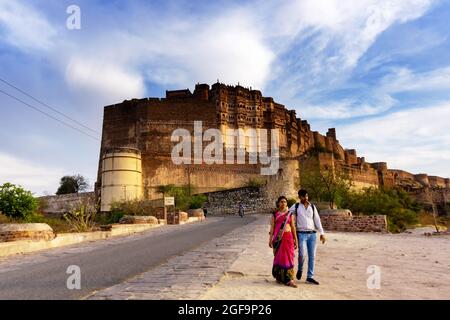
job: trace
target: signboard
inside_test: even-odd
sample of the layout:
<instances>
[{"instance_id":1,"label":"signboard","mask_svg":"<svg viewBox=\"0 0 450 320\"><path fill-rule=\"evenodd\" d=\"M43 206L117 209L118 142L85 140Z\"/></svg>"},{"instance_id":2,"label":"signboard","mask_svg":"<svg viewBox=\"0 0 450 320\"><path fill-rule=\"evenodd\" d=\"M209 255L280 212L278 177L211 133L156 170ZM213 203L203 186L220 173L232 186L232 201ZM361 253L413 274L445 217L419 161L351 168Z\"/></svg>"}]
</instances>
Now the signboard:
<instances>
[{"instance_id":1,"label":"signboard","mask_svg":"<svg viewBox=\"0 0 450 320\"><path fill-rule=\"evenodd\" d=\"M174 206L175 204L175 202L174 197L164 197L164 206Z\"/></svg>"}]
</instances>

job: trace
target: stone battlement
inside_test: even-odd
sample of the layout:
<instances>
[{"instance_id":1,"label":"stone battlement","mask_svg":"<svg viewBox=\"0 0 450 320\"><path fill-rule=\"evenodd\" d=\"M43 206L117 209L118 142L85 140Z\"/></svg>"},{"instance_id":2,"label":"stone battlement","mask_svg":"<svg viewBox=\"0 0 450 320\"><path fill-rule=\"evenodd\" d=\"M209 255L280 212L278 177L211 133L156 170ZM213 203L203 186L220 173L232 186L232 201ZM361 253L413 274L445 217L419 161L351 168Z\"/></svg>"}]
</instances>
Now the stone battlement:
<instances>
[{"instance_id":1,"label":"stone battlement","mask_svg":"<svg viewBox=\"0 0 450 320\"><path fill-rule=\"evenodd\" d=\"M232 86L217 82L212 85L197 83L193 92L189 89L171 90L166 92L165 98L149 98L128 100L104 108L104 116L98 176L96 187L97 196L100 192L102 184L102 157L109 148L127 147L139 150L142 155L142 182L143 198L148 199L160 198L157 192L157 186L172 184L179 185L191 185L198 192L208 192L245 186L249 181L260 178L260 164L218 164L206 167L204 164L176 165L171 161L171 154L174 144L171 140L171 135L174 130L182 128L194 134L194 121L202 121L202 133L211 128L219 129L225 138L227 129L277 129L279 133L280 161L280 170L273 176L263 178L263 183L277 185L277 188L272 188L270 198L280 194L293 195L299 183L300 158L309 153L317 153L322 165L341 166L351 174L358 187L383 186L392 186L410 182L442 186L448 186L449 180L438 177L416 176L389 169L385 162L367 163L364 157L358 157L356 149L345 149L340 145L335 128L330 128L325 135L313 130L306 120L297 118L295 110L290 110L270 97L264 97L260 91L238 85ZM207 143L202 142L202 151Z\"/></svg>"}]
</instances>

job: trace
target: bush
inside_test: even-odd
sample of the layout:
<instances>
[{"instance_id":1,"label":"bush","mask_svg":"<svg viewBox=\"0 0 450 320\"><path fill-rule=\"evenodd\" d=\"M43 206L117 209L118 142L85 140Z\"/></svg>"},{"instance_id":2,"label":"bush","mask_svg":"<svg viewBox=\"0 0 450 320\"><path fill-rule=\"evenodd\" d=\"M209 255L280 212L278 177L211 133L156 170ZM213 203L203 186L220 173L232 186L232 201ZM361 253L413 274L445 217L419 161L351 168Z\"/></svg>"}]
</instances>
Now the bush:
<instances>
[{"instance_id":1,"label":"bush","mask_svg":"<svg viewBox=\"0 0 450 320\"><path fill-rule=\"evenodd\" d=\"M387 220L388 222L388 227L389 231L397 233L404 231L409 227L417 223L418 221L417 214L413 211L408 209L400 208L394 208L390 213Z\"/></svg>"},{"instance_id":2,"label":"bush","mask_svg":"<svg viewBox=\"0 0 450 320\"><path fill-rule=\"evenodd\" d=\"M131 215L142 216L155 215L155 208L152 208L150 201L140 200L130 200L128 201L116 202L111 205L110 214L110 218L114 220L119 219L125 215Z\"/></svg>"},{"instance_id":3,"label":"bush","mask_svg":"<svg viewBox=\"0 0 450 320\"><path fill-rule=\"evenodd\" d=\"M366 188L359 192L351 191L343 194L341 203L342 207L351 210L353 214L374 215L386 215L388 222L388 229L392 232L398 232L402 231L418 222L417 215L421 208L418 204L412 201L405 190L399 189L382 189L371 187L373 188Z\"/></svg>"},{"instance_id":4,"label":"bush","mask_svg":"<svg viewBox=\"0 0 450 320\"><path fill-rule=\"evenodd\" d=\"M0 213L0 224L5 223L9 223L10 221L10 219L6 216Z\"/></svg>"},{"instance_id":5,"label":"bush","mask_svg":"<svg viewBox=\"0 0 450 320\"><path fill-rule=\"evenodd\" d=\"M118 223L123 216L125 216L126 215L122 212L118 211L109 211L111 212L103 213L100 215L96 216L96 222L101 225L113 224Z\"/></svg>"},{"instance_id":6,"label":"bush","mask_svg":"<svg viewBox=\"0 0 450 320\"><path fill-rule=\"evenodd\" d=\"M244 187L260 187L264 185L266 183L263 180L254 178L249 178L247 182L244 185Z\"/></svg>"},{"instance_id":7,"label":"bush","mask_svg":"<svg viewBox=\"0 0 450 320\"><path fill-rule=\"evenodd\" d=\"M203 207L204 202L208 201L207 200L207 196L202 194L197 195L191 196L189 209L198 209Z\"/></svg>"},{"instance_id":8,"label":"bush","mask_svg":"<svg viewBox=\"0 0 450 320\"><path fill-rule=\"evenodd\" d=\"M56 233L63 233L72 231L72 227L64 218L48 217L38 214L31 216L28 222L33 223L45 223L49 225L53 230Z\"/></svg>"},{"instance_id":9,"label":"bush","mask_svg":"<svg viewBox=\"0 0 450 320\"><path fill-rule=\"evenodd\" d=\"M179 210L184 211L191 209L201 208L203 204L207 199L205 195L199 194L190 196L189 193L190 193L189 186L185 185L186 186L176 186L172 184L170 185L158 186L158 192L162 193L164 197L170 196L175 198L175 209ZM196 188L191 187L191 193L193 193Z\"/></svg>"},{"instance_id":10,"label":"bush","mask_svg":"<svg viewBox=\"0 0 450 320\"><path fill-rule=\"evenodd\" d=\"M12 219L26 222L36 212L38 207L38 203L30 191L25 191L22 187L13 185L14 184L6 183L0 186L0 211L6 216Z\"/></svg>"},{"instance_id":11,"label":"bush","mask_svg":"<svg viewBox=\"0 0 450 320\"><path fill-rule=\"evenodd\" d=\"M77 206L67 213L66 212L63 216L74 231L78 232L82 232L91 231L95 228L95 222L96 214L98 210L99 206L98 204L93 204L87 201L81 201Z\"/></svg>"}]
</instances>

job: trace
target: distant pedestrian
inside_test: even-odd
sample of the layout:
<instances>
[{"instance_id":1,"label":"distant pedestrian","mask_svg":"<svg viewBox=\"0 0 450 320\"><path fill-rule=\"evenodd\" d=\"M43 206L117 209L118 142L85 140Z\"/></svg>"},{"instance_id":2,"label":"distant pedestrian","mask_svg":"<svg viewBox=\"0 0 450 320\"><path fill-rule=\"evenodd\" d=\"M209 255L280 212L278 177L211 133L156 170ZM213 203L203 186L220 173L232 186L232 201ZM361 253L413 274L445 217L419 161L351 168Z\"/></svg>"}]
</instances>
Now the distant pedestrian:
<instances>
[{"instance_id":1,"label":"distant pedestrian","mask_svg":"<svg viewBox=\"0 0 450 320\"><path fill-rule=\"evenodd\" d=\"M244 207L241 201L239 204L239 214L241 217L242 219L244 215Z\"/></svg>"}]
</instances>

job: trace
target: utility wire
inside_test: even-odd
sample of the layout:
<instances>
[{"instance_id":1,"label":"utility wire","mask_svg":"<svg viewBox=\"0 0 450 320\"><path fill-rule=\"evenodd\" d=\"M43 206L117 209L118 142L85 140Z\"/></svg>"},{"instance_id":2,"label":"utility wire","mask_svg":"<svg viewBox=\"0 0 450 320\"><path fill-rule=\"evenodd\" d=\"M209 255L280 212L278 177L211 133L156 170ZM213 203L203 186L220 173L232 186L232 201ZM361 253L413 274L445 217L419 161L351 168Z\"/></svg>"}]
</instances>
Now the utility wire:
<instances>
[{"instance_id":1,"label":"utility wire","mask_svg":"<svg viewBox=\"0 0 450 320\"><path fill-rule=\"evenodd\" d=\"M20 102L26 106L35 110L43 114L52 119L61 123L66 126L71 128L89 137L98 141L100 141L98 138L91 135L69 124L64 121L57 118L47 113L32 105L31 105L24 101L0 89L0 93L1 93L19 102Z\"/></svg>"},{"instance_id":2,"label":"utility wire","mask_svg":"<svg viewBox=\"0 0 450 320\"><path fill-rule=\"evenodd\" d=\"M25 95L42 105L59 114L67 119L72 121L77 124L89 130L94 133L99 134L101 134L99 132L93 129L92 129L76 120L68 116L47 104L41 101L24 91L0 77L0 81L20 92Z\"/></svg>"}]
</instances>

